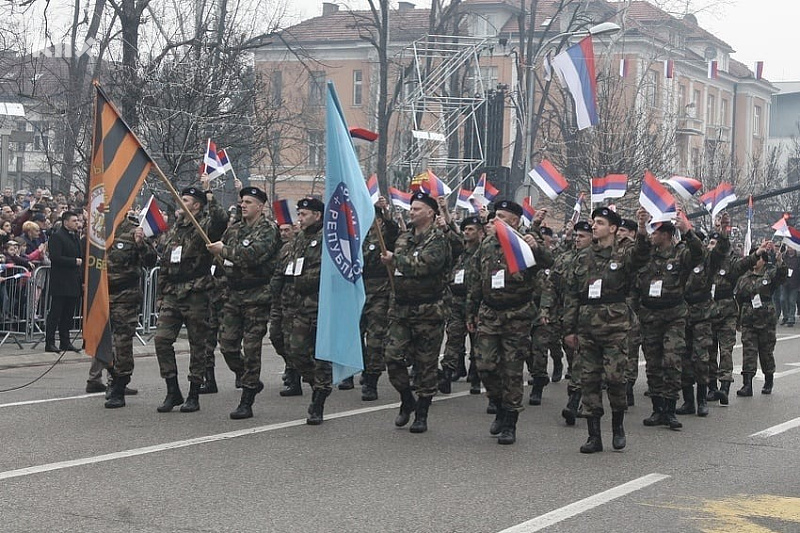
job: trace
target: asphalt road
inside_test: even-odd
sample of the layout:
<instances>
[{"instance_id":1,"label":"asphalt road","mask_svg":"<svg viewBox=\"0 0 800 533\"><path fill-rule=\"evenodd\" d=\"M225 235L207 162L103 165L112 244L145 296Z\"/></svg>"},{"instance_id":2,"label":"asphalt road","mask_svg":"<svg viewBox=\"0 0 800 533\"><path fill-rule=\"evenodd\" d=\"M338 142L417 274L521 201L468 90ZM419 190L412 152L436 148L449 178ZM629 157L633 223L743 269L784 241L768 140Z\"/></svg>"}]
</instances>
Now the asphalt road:
<instances>
[{"instance_id":1,"label":"asphalt road","mask_svg":"<svg viewBox=\"0 0 800 533\"><path fill-rule=\"evenodd\" d=\"M231 421L227 414L239 403L232 376L218 358L219 394L201 397L201 412L160 414L155 411L166 393L154 357L138 357L133 383L140 391L123 410L104 410L102 395L83 394L89 361L60 364L30 388L0 394L0 531L86 531L465 532L597 531L686 532L800 532L800 336L790 329L779 328L775 390L772 396L760 396L760 378L754 398L732 398L729 407L712 404L710 417L683 416L683 431L644 427L641 422L651 411L642 380L636 385L637 401L625 420L629 446L622 452L611 451L610 416L603 420L605 452L582 456L577 449L586 439L585 421L567 428L559 414L567 398L565 381L547 386L542 407L528 407L520 416L517 445L500 447L487 431L493 417L485 414L486 398L468 395L466 382L454 383L454 395L438 397L431 409L427 434L414 435L393 425L399 398L383 376L378 402L361 403L359 390L334 392L326 404L326 423L316 428L303 423L311 392L306 388L303 398L279 398L281 362L265 345L264 392L257 397L252 420ZM0 390L13 387L40 375L46 367L32 366L0 370ZM178 363L185 372L189 356L181 355ZM741 362L741 350L737 348L734 361Z\"/></svg>"}]
</instances>

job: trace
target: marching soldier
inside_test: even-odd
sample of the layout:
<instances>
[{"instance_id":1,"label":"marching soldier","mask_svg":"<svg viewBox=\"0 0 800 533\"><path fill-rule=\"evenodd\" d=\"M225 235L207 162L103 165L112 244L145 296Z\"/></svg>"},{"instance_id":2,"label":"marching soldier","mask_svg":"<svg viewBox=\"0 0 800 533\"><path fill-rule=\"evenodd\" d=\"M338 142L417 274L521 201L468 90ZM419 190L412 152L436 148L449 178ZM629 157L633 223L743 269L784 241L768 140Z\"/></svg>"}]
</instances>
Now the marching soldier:
<instances>
[{"instance_id":1,"label":"marching soldier","mask_svg":"<svg viewBox=\"0 0 800 533\"><path fill-rule=\"evenodd\" d=\"M630 316L627 300L636 270L647 262L649 247L646 229L647 212L641 207L637 213L638 229L634 247L618 247L616 234L622 220L617 213L606 207L600 207L592 213L592 229L595 243L579 252L571 264L566 283L568 292L565 305L564 326L567 334L565 341L580 353L582 372L581 382L582 398L582 410L587 419L589 438L580 449L581 454L603 451L600 420L604 413L601 387L605 381L612 414L613 449L617 450L625 448L624 413L627 408L625 374L628 364L626 339L630 328Z\"/></svg>"},{"instance_id":2,"label":"marching soldier","mask_svg":"<svg viewBox=\"0 0 800 533\"><path fill-rule=\"evenodd\" d=\"M283 389L279 392L280 396L297 396L302 395L300 375L289 363L288 344L290 339L292 322L296 308L293 284L293 271L288 270L291 259L292 243L295 227L291 224L283 224L279 226L281 246L278 256L277 265L270 282L271 302L269 325L269 338L277 354L284 359Z\"/></svg>"},{"instance_id":3,"label":"marching soldier","mask_svg":"<svg viewBox=\"0 0 800 533\"><path fill-rule=\"evenodd\" d=\"M228 366L241 381L242 391L239 405L230 415L230 419L244 419L253 417L252 407L255 397L265 387L260 380L262 341L267 332L267 318L270 313L271 294L269 288L270 279L275 267L279 243L277 227L263 215L262 210L268 196L258 187L244 187L240 192L242 217L225 231L221 240L207 245L208 250L223 261L227 291L227 298L224 304L219 333L220 348Z\"/></svg>"},{"instance_id":4,"label":"marching soldier","mask_svg":"<svg viewBox=\"0 0 800 533\"><path fill-rule=\"evenodd\" d=\"M634 293L636 288L634 283L631 288L631 293L628 298L628 304L630 309L631 321L631 328L629 332L627 342L628 364L626 372L626 397L628 406L634 406L635 402L634 391L634 386L638 376L639 358L641 343L641 333L640 324L638 316L638 296ZM620 247L629 247L633 246L638 228L638 223L631 219L627 219L623 218L620 227L617 232L617 238Z\"/></svg>"},{"instance_id":5,"label":"marching soldier","mask_svg":"<svg viewBox=\"0 0 800 533\"><path fill-rule=\"evenodd\" d=\"M185 213L168 231L165 238L165 250L160 261L159 290L161 302L158 323L154 342L161 375L167 383L167 394L164 401L156 410L163 413L169 412L175 407L181 405L181 412L194 412L199 410L199 391L205 375L206 365L205 353L208 328L209 290L212 286L211 271L213 256L206 248L206 242ZM226 227L228 219L227 214L214 198L209 188L208 176L201 176L202 188L186 187L181 194L184 210L192 214L209 239L214 241L219 239ZM174 345L183 324L186 325L190 347L190 359L189 372L190 390L185 404L178 382Z\"/></svg>"},{"instance_id":6,"label":"marching soldier","mask_svg":"<svg viewBox=\"0 0 800 533\"><path fill-rule=\"evenodd\" d=\"M389 309L389 331L385 355L389 380L401 396L400 411L395 420L395 425L401 427L408 424L411 413L415 412L415 419L410 429L413 434L426 432L429 407L437 390L437 377L438 357L444 334L445 311L442 299L447 275L450 271L451 253L449 243L434 223L438 207L437 201L426 193L417 192L411 197L410 229L399 236L394 251L384 252L381 257L382 262L394 268L395 290ZM413 364L416 371L416 401L412 392L406 357Z\"/></svg>"}]
</instances>

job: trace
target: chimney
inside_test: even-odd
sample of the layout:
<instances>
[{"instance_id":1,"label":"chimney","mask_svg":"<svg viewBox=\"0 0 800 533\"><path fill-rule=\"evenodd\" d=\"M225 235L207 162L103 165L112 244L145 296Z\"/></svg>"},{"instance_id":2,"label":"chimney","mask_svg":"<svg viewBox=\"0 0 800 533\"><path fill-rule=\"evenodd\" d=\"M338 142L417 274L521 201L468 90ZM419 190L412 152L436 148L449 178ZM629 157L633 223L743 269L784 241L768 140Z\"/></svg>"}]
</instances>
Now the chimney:
<instances>
[{"instance_id":1,"label":"chimney","mask_svg":"<svg viewBox=\"0 0 800 533\"><path fill-rule=\"evenodd\" d=\"M326 16L334 14L339 11L339 5L331 2L323 2L323 9L322 16Z\"/></svg>"},{"instance_id":2,"label":"chimney","mask_svg":"<svg viewBox=\"0 0 800 533\"><path fill-rule=\"evenodd\" d=\"M402 13L415 9L415 4L408 2L404 1L400 1L399 3L398 1L398 9L400 13Z\"/></svg>"}]
</instances>

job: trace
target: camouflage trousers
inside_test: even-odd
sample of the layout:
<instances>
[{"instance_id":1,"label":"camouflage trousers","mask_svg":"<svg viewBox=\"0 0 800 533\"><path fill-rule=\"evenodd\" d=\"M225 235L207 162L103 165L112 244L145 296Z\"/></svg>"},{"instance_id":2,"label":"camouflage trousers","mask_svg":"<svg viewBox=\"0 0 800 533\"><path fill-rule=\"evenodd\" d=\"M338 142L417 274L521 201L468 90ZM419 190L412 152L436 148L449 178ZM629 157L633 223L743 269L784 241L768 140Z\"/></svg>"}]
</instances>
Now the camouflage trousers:
<instances>
[{"instance_id":1,"label":"camouflage trousers","mask_svg":"<svg viewBox=\"0 0 800 533\"><path fill-rule=\"evenodd\" d=\"M712 320L712 339L709 351L709 377L721 381L733 382L733 361L732 354L736 339L736 326L735 303L733 299L717 302L718 308L722 312ZM732 309L734 313L724 313L725 308Z\"/></svg>"},{"instance_id":2,"label":"camouflage trousers","mask_svg":"<svg viewBox=\"0 0 800 533\"><path fill-rule=\"evenodd\" d=\"M628 365L627 344L628 331L622 330L616 331L604 331L599 335L594 332L582 332L578 334L582 373L581 380L582 400L582 411L588 417L602 417L604 413L602 393L602 385L606 384L610 407L612 411L623 411L627 409L625 376Z\"/></svg>"},{"instance_id":3,"label":"camouflage trousers","mask_svg":"<svg viewBox=\"0 0 800 533\"><path fill-rule=\"evenodd\" d=\"M533 315L533 304L531 303L518 310L504 311L495 310L482 305L480 309L476 348L476 363L480 378L487 391L487 397L499 404L505 409L511 411L522 411L524 362L529 353L531 343L530 326Z\"/></svg>"},{"instance_id":4,"label":"camouflage trousers","mask_svg":"<svg viewBox=\"0 0 800 533\"><path fill-rule=\"evenodd\" d=\"M757 362L760 363L761 369L764 374L773 374L776 368L774 356L774 350L776 343L776 326L774 321L769 321L768 323L757 326L742 326L742 338L743 354L742 375L755 375L757 368Z\"/></svg>"},{"instance_id":5,"label":"camouflage trousers","mask_svg":"<svg viewBox=\"0 0 800 533\"><path fill-rule=\"evenodd\" d=\"M418 397L431 397L436 395L438 379L437 375L439 356L444 335L444 322L440 320L419 320L411 318L404 317L390 319L385 355L387 371L391 383L398 392L402 392L410 387L410 379L407 363L411 363L416 371L415 384Z\"/></svg>"},{"instance_id":6,"label":"camouflage trousers","mask_svg":"<svg viewBox=\"0 0 800 533\"><path fill-rule=\"evenodd\" d=\"M625 375L625 382L635 383L638 377L639 369L639 362L641 342L641 327L639 321L635 317L632 321L631 328L627 336L626 342L627 346L628 362Z\"/></svg>"},{"instance_id":7,"label":"camouflage trousers","mask_svg":"<svg viewBox=\"0 0 800 533\"><path fill-rule=\"evenodd\" d=\"M138 288L131 294L110 295L110 319L114 352L113 368L112 373L116 376L131 376L134 368L133 339L135 335L142 302L141 294Z\"/></svg>"},{"instance_id":8,"label":"camouflage trousers","mask_svg":"<svg viewBox=\"0 0 800 533\"><path fill-rule=\"evenodd\" d=\"M447 319L445 347L444 355L441 364L442 369L448 369L456 373L459 366L459 362L463 360L466 354L466 339L468 335L466 324L466 303L462 298L454 297L449 309L449 315ZM469 351L474 351L471 346Z\"/></svg>"},{"instance_id":9,"label":"camouflage trousers","mask_svg":"<svg viewBox=\"0 0 800 533\"><path fill-rule=\"evenodd\" d=\"M388 319L389 299L391 294L388 279L376 287L375 280L368 280L369 284L360 324L364 369L364 373L380 375L386 367L384 357L385 347L388 330Z\"/></svg>"},{"instance_id":10,"label":"camouflage trousers","mask_svg":"<svg viewBox=\"0 0 800 533\"><path fill-rule=\"evenodd\" d=\"M690 319L687 323L686 330L686 348L682 361L682 368L681 381L682 387L689 387L695 384L707 384L709 379L709 352L712 342L712 320L703 320L696 323Z\"/></svg>"},{"instance_id":11,"label":"camouflage trousers","mask_svg":"<svg viewBox=\"0 0 800 533\"><path fill-rule=\"evenodd\" d=\"M332 366L330 362L315 359L317 320L316 308L313 313L297 313L293 318L289 346L289 352L287 360L287 366L298 371L305 382L311 384L313 390L322 391L328 394L332 391Z\"/></svg>"},{"instance_id":12,"label":"camouflage trousers","mask_svg":"<svg viewBox=\"0 0 800 533\"><path fill-rule=\"evenodd\" d=\"M159 312L158 321L154 341L161 377L166 379L177 376L177 368L174 345L182 326L186 325L190 348L189 381L199 384L203 382L206 366L206 359L207 337L209 329L208 323L209 293L192 291L185 298L179 299L172 295L164 295Z\"/></svg>"},{"instance_id":13,"label":"camouflage trousers","mask_svg":"<svg viewBox=\"0 0 800 533\"><path fill-rule=\"evenodd\" d=\"M215 365L215 351L217 346L218 336L222 314L225 302L221 289L214 288L209 299L209 313L208 318L209 328L206 343L206 353L205 357L207 370L213 369Z\"/></svg>"},{"instance_id":14,"label":"camouflage trousers","mask_svg":"<svg viewBox=\"0 0 800 533\"><path fill-rule=\"evenodd\" d=\"M582 390L582 384L583 363L581 349L580 347L576 350L568 349L567 354L569 359L571 352L570 374L570 378L568 386L568 392L577 391Z\"/></svg>"},{"instance_id":15,"label":"camouflage trousers","mask_svg":"<svg viewBox=\"0 0 800 533\"><path fill-rule=\"evenodd\" d=\"M283 331L283 308L279 305L273 305L270 310L269 325L269 339L273 347L278 355L285 359L287 350L286 343L286 338Z\"/></svg>"},{"instance_id":16,"label":"camouflage trousers","mask_svg":"<svg viewBox=\"0 0 800 533\"><path fill-rule=\"evenodd\" d=\"M685 335L686 325L685 313L679 313L672 309L644 312L641 316L642 346L645 358L648 387L652 396L678 400L681 389L682 355L686 349Z\"/></svg>"},{"instance_id":17,"label":"camouflage trousers","mask_svg":"<svg viewBox=\"0 0 800 533\"><path fill-rule=\"evenodd\" d=\"M237 376L241 376L241 383L244 388L254 389L258 387L260 381L262 346L263 340L267 332L268 319L270 312L270 304L246 303L246 295L239 291L232 291L224 305L219 330L218 338L221 351L227 365Z\"/></svg>"},{"instance_id":18,"label":"camouflage trousers","mask_svg":"<svg viewBox=\"0 0 800 533\"><path fill-rule=\"evenodd\" d=\"M553 345L553 328L549 325L536 324L531 328L530 335L529 352L526 358L526 363L531 377L538 378L549 378L547 367L548 363L548 353ZM559 355L561 350L559 341L558 349Z\"/></svg>"}]
</instances>

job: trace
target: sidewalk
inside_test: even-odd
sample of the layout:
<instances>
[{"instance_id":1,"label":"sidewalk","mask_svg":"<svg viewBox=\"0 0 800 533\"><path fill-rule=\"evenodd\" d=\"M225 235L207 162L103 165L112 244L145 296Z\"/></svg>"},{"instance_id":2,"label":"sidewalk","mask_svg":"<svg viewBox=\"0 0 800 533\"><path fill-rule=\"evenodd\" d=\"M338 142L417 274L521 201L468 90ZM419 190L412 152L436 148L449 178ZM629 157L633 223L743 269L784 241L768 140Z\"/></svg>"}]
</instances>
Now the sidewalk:
<instances>
[{"instance_id":1,"label":"sidewalk","mask_svg":"<svg viewBox=\"0 0 800 533\"><path fill-rule=\"evenodd\" d=\"M31 344L22 343L22 350L10 337L0 348L0 370L12 368L33 366L52 365L61 355L57 353L49 353L44 351L44 341L35 347ZM134 354L135 358L155 356L155 348L152 338L145 346L135 337L134 342ZM89 359L85 352L78 353L72 352L67 352L59 363L86 363ZM189 349L188 339L181 335L175 343L176 354L188 353ZM82 341L78 340L74 343L81 347Z\"/></svg>"}]
</instances>

